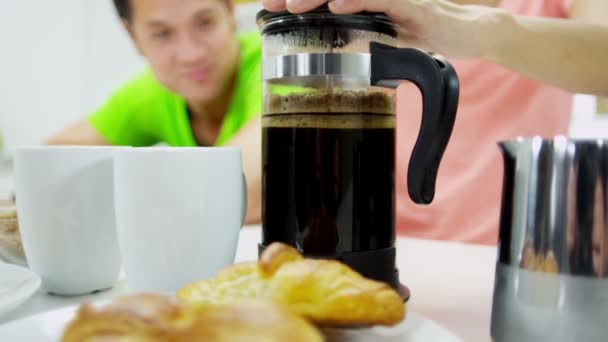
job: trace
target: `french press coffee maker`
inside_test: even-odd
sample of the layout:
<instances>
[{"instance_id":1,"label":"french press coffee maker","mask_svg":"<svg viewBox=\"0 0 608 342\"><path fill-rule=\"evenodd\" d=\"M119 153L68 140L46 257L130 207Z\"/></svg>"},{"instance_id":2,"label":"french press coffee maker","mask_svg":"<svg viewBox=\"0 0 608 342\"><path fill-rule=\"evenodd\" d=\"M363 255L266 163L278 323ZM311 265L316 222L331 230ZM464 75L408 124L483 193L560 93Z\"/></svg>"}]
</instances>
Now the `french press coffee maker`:
<instances>
[{"instance_id":1,"label":"french press coffee maker","mask_svg":"<svg viewBox=\"0 0 608 342\"><path fill-rule=\"evenodd\" d=\"M315 10L301 14L261 11L256 17L262 33L263 55L263 147L262 250L274 241L293 245L307 257L332 258L342 261L366 277L383 281L396 288L400 288L395 262L395 89L402 81L411 81L420 88L423 98L423 114L420 132L409 163L408 188L410 196L417 204L428 204L433 200L438 167L453 128L459 95L459 82L453 67L444 59L416 49L399 49L394 47L397 43L397 28L386 15L368 12L351 15L334 15L325 5Z\"/></svg>"}]
</instances>

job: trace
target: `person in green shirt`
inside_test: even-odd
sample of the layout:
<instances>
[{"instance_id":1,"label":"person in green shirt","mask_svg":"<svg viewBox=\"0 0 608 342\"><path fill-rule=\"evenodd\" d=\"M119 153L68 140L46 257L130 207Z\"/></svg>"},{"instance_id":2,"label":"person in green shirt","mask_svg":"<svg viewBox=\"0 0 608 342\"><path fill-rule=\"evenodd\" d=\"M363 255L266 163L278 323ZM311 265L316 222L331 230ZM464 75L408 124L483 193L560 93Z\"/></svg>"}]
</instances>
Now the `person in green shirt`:
<instances>
[{"instance_id":1,"label":"person in green shirt","mask_svg":"<svg viewBox=\"0 0 608 342\"><path fill-rule=\"evenodd\" d=\"M89 116L65 129L49 140L48 144L79 145L122 145L139 147L165 143L171 146L237 146L243 148L243 168L248 181L249 201L247 221L251 223L260 221L261 175L261 142L260 116L262 105L261 74L261 40L258 32L238 34L232 0L114 0L117 11L137 50L148 62L149 68L133 78L117 90L103 106Z\"/></svg>"}]
</instances>

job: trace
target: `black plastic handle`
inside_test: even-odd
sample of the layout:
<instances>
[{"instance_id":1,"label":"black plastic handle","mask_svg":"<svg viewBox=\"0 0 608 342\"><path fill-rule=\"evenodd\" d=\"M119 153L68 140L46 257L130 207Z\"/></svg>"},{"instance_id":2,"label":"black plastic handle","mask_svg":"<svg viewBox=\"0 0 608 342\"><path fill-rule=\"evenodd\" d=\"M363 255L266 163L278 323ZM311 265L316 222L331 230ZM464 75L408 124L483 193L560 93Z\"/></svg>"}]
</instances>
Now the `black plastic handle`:
<instances>
[{"instance_id":1,"label":"black plastic handle","mask_svg":"<svg viewBox=\"0 0 608 342\"><path fill-rule=\"evenodd\" d=\"M423 98L423 113L420 131L410 159L408 173L408 191L412 200L419 204L430 204L434 197L437 174L441 159L445 151L453 129L459 100L459 79L454 69L445 58L416 49L402 49L374 42L370 44L371 60L371 85L396 88L400 82L405 80L413 82L420 90Z\"/></svg>"}]
</instances>

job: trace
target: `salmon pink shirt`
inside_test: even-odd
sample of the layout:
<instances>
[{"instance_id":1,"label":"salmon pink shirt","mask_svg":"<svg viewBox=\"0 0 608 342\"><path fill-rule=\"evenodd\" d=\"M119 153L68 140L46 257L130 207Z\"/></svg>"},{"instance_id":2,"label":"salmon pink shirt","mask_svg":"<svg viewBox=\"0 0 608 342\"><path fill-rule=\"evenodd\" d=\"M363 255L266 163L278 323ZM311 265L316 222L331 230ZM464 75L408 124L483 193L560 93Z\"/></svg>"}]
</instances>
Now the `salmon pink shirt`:
<instances>
[{"instance_id":1,"label":"salmon pink shirt","mask_svg":"<svg viewBox=\"0 0 608 342\"><path fill-rule=\"evenodd\" d=\"M486 244L497 243L502 187L502 157L496 142L520 136L528 137L535 135L549 137L568 133L573 95L557 88L529 79L495 64L480 60L451 60L460 78L461 87L459 108L452 136L439 169L435 198L431 205L425 206L413 204L407 193L407 170L411 151L418 133L420 123L421 103L419 92L412 86L401 87L398 92L397 123L396 218L398 234L411 237L448 240ZM569 1L561 0L502 0L499 6L515 14L556 18L568 17Z\"/></svg>"}]
</instances>

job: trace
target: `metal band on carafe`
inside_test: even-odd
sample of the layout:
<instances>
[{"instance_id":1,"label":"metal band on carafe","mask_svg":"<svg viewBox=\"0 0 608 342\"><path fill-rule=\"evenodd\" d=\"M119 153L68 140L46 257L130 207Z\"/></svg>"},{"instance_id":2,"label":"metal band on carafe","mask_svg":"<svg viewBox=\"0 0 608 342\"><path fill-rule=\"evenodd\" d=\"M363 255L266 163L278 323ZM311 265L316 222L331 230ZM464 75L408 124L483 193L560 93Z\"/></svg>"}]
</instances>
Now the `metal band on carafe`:
<instances>
[{"instance_id":1,"label":"metal band on carafe","mask_svg":"<svg viewBox=\"0 0 608 342\"><path fill-rule=\"evenodd\" d=\"M352 77L365 77L369 78L371 75L371 54L367 53L301 53L303 54L282 55L267 58L263 66L262 74L264 82L289 77L324 76L327 75L342 75Z\"/></svg>"}]
</instances>

